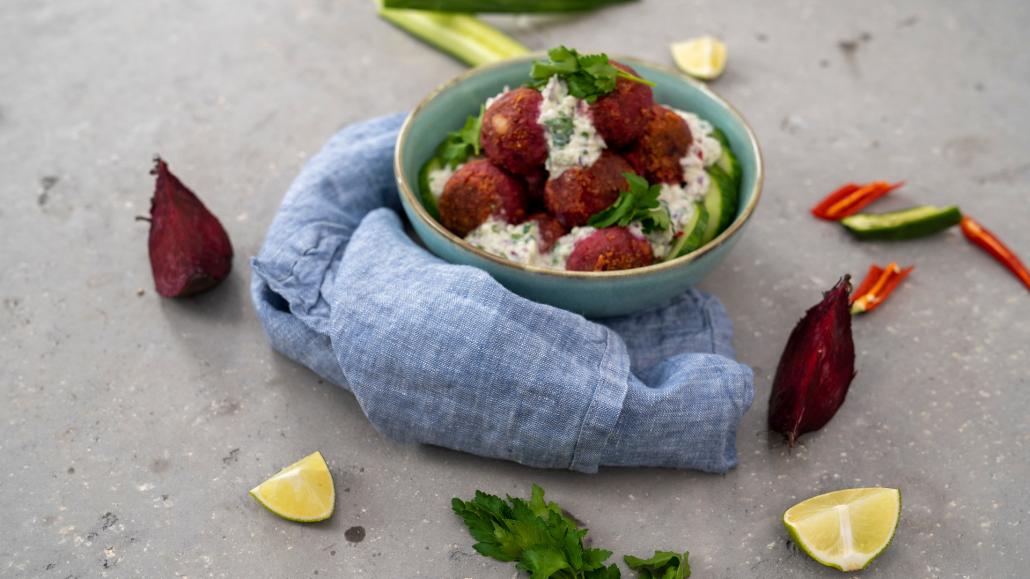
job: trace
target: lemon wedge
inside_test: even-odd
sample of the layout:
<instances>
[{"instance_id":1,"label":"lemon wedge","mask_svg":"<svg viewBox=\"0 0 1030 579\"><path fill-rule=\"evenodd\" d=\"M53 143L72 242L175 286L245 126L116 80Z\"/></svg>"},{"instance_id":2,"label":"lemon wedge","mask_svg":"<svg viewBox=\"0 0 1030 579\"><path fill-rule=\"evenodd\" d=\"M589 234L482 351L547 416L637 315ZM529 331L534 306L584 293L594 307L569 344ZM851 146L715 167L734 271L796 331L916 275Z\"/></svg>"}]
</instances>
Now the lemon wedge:
<instances>
[{"instance_id":1,"label":"lemon wedge","mask_svg":"<svg viewBox=\"0 0 1030 579\"><path fill-rule=\"evenodd\" d=\"M845 571L862 570L888 547L895 533L900 516L901 504L900 492L896 489L882 488L856 488L836 491L810 498L795 505L784 513L783 522L794 541L811 557L821 564Z\"/></svg>"},{"instance_id":2,"label":"lemon wedge","mask_svg":"<svg viewBox=\"0 0 1030 579\"><path fill-rule=\"evenodd\" d=\"M704 36L676 43L670 46L674 61L681 70L691 76L705 80L712 80L721 75L725 68L727 55L726 45L722 41L710 36Z\"/></svg>"},{"instance_id":3,"label":"lemon wedge","mask_svg":"<svg viewBox=\"0 0 1030 579\"><path fill-rule=\"evenodd\" d=\"M328 519L334 512L335 492L332 476L322 455L317 451L286 467L273 476L249 491L251 496L271 512L287 520L298 522L316 522Z\"/></svg>"}]
</instances>

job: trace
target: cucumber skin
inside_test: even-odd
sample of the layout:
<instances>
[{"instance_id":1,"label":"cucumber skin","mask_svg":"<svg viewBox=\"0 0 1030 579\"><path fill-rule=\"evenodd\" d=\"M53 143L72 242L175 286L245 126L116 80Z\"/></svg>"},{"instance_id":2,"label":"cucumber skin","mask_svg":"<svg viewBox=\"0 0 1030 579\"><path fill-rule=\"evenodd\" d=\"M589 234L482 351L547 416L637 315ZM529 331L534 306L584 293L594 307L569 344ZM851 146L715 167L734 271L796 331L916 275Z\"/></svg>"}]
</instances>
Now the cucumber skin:
<instances>
[{"instance_id":1,"label":"cucumber skin","mask_svg":"<svg viewBox=\"0 0 1030 579\"><path fill-rule=\"evenodd\" d=\"M709 168L709 173L714 180L718 181L725 204L721 213L719 222L717 235L723 231L735 220L738 208L739 195L735 181L720 168L716 165Z\"/></svg>"},{"instance_id":2,"label":"cucumber skin","mask_svg":"<svg viewBox=\"0 0 1030 579\"><path fill-rule=\"evenodd\" d=\"M685 233L675 243L670 250L669 254L665 258L665 262L688 254L698 249L704 245L703 237L708 223L708 213L703 203L697 201L696 206L698 218L694 224L689 234Z\"/></svg>"},{"instance_id":3,"label":"cucumber skin","mask_svg":"<svg viewBox=\"0 0 1030 579\"><path fill-rule=\"evenodd\" d=\"M419 191L419 196L423 205L433 218L439 222L440 219L436 201L430 190L428 176L431 171L439 168L443 165L438 156L434 156L424 164L419 173L418 181Z\"/></svg>"},{"instance_id":4,"label":"cucumber skin","mask_svg":"<svg viewBox=\"0 0 1030 579\"><path fill-rule=\"evenodd\" d=\"M956 225L961 221L962 215L957 206L944 207L941 212L918 221L888 228L870 229L857 229L849 223L854 221L854 217L867 217L871 215L861 213L841 219L841 223L849 233L861 240L904 240L915 239L932 235L938 233Z\"/></svg>"},{"instance_id":5,"label":"cucumber skin","mask_svg":"<svg viewBox=\"0 0 1030 579\"><path fill-rule=\"evenodd\" d=\"M721 144L723 152L722 156L716 161L715 166L719 167L732 181L734 188L738 189L742 178L742 168L736 156L733 152L728 140L724 133L719 128L713 128L712 136Z\"/></svg>"},{"instance_id":6,"label":"cucumber skin","mask_svg":"<svg viewBox=\"0 0 1030 579\"><path fill-rule=\"evenodd\" d=\"M728 185L728 179L717 166L712 166L707 169L711 183L702 201L708 213L708 224L702 239L703 244L707 243L719 235L723 229L722 224L727 218L726 216L729 212L730 206L734 204Z\"/></svg>"}]
</instances>

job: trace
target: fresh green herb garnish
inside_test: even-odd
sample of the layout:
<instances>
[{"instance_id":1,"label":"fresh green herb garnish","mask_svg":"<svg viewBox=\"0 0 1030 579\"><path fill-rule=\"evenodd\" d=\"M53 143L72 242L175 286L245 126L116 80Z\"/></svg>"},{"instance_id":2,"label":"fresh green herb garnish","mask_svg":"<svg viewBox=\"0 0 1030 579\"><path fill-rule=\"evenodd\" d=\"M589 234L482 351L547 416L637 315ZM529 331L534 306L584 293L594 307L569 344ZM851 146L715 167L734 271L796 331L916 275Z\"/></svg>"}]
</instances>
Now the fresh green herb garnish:
<instances>
[{"instance_id":1,"label":"fresh green herb garnish","mask_svg":"<svg viewBox=\"0 0 1030 579\"><path fill-rule=\"evenodd\" d=\"M568 116L555 117L544 122L545 127L547 128L552 140L554 147L559 148L564 147L571 139L574 128L574 122L572 118Z\"/></svg>"},{"instance_id":2,"label":"fresh green herb garnish","mask_svg":"<svg viewBox=\"0 0 1030 579\"><path fill-rule=\"evenodd\" d=\"M452 509L464 521L476 543L473 548L482 555L504 562L516 562L517 569L530 573L534 579L621 579L620 569L614 564L604 565L613 552L602 549L584 549L583 538L589 531L582 529L554 502L545 502L543 489L534 483L529 501L508 496L506 500L477 490L474 498L467 502L457 498L452 499ZM640 579L684 579L690 576L687 551L680 553L656 550L654 556L647 560L627 555L624 560Z\"/></svg>"},{"instance_id":3,"label":"fresh green herb garnish","mask_svg":"<svg viewBox=\"0 0 1030 579\"><path fill-rule=\"evenodd\" d=\"M588 532L564 514L558 504L544 502L544 489L534 484L530 501L508 496L506 500L477 490L474 499L466 502L454 497L452 501L452 509L464 521L476 543L473 548L481 554L504 562L515 561L520 570L530 573L534 579L561 578L588 579L618 579L621 575L616 565L605 566L604 562L611 556L612 552L601 549L585 549L581 541Z\"/></svg>"},{"instance_id":4,"label":"fresh green herb garnish","mask_svg":"<svg viewBox=\"0 0 1030 579\"><path fill-rule=\"evenodd\" d=\"M452 168L464 162L471 156L478 156L481 150L480 141L480 131L485 107L481 106L479 116L469 116L461 129L450 132L440 146L437 155L444 164Z\"/></svg>"},{"instance_id":5,"label":"fresh green herb garnish","mask_svg":"<svg viewBox=\"0 0 1030 579\"><path fill-rule=\"evenodd\" d=\"M588 225L598 228L610 227L616 225L625 227L634 221L640 221L644 232L648 233L667 230L671 225L671 220L668 212L658 201L661 190L661 184L649 185L646 179L633 173L622 173L629 185L629 189L620 193L619 198L610 206L604 210L593 215L588 221Z\"/></svg>"},{"instance_id":6,"label":"fresh green herb garnish","mask_svg":"<svg viewBox=\"0 0 1030 579\"><path fill-rule=\"evenodd\" d=\"M561 46L548 51L549 60L539 60L534 62L530 74L534 81L532 85L538 88L543 86L551 76L557 75L566 82L570 95L593 104L598 97L615 90L617 78L621 78L654 87L654 83L631 74L610 64L607 54L581 55L574 49Z\"/></svg>"},{"instance_id":7,"label":"fresh green herb garnish","mask_svg":"<svg viewBox=\"0 0 1030 579\"><path fill-rule=\"evenodd\" d=\"M681 554L674 552L656 550L654 556L649 559L642 559L632 556L624 556L625 563L638 574L638 579L684 579L690 577L691 573L688 561L689 552L685 551Z\"/></svg>"}]
</instances>

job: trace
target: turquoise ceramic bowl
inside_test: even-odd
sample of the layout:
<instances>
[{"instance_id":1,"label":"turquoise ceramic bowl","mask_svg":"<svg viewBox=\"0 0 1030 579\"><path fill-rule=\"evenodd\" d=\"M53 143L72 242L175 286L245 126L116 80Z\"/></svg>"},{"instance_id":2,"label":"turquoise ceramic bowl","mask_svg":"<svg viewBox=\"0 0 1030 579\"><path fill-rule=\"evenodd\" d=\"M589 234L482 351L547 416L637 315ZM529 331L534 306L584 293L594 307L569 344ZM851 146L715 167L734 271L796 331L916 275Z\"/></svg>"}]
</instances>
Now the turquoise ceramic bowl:
<instances>
[{"instance_id":1,"label":"turquoise ceramic bowl","mask_svg":"<svg viewBox=\"0 0 1030 579\"><path fill-rule=\"evenodd\" d=\"M531 63L538 55L473 69L440 87L416 107L402 127L395 151L395 171L403 207L416 233L431 251L448 262L473 266L484 270L510 290L533 301L549 304L590 317L605 317L632 313L661 305L701 280L720 263L739 239L759 200L763 179L760 149L752 131L740 115L726 102L703 85L664 67L622 57L616 58L631 65L644 77L656 83L654 95L657 102L697 113L725 133L743 168L740 210L730 227L707 245L685 256L646 267L612 272L570 272L518 264L475 248L439 224L422 205L417 189L419 171L448 132L461 127L468 116L477 113L481 104L507 86L519 86L527 81Z\"/></svg>"}]
</instances>

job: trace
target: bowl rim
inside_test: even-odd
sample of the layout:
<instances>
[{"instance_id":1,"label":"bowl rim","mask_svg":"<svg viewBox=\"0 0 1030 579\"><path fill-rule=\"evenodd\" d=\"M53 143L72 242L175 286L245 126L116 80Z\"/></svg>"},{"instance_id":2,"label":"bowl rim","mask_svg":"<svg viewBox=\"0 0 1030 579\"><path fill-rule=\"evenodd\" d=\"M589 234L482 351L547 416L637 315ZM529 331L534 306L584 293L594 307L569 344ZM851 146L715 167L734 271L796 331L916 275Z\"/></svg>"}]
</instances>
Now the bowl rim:
<instances>
[{"instance_id":1,"label":"bowl rim","mask_svg":"<svg viewBox=\"0 0 1030 579\"><path fill-rule=\"evenodd\" d=\"M686 255L667 261L663 261L642 267L612 271L569 271L518 263L479 249L447 229L431 216L411 187L404 176L402 151L410 132L413 121L426 106L441 93L463 82L469 78L499 68L544 57L545 53L535 52L528 55L479 66L464 72L437 87L421 100L405 119L400 129L394 152L394 172L398 188L410 209L429 227L460 248L497 265L521 272L563 278L596 279L609 279L644 276L682 267L699 259L725 243L738 232L751 217L761 196L764 182L764 163L760 146L751 127L736 108L704 84L667 65L658 64L637 58L617 55L612 59L631 64L638 64L670 74L691 85L726 109L744 129L756 160L756 172L751 199L728 228L702 247Z\"/></svg>"}]
</instances>

